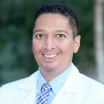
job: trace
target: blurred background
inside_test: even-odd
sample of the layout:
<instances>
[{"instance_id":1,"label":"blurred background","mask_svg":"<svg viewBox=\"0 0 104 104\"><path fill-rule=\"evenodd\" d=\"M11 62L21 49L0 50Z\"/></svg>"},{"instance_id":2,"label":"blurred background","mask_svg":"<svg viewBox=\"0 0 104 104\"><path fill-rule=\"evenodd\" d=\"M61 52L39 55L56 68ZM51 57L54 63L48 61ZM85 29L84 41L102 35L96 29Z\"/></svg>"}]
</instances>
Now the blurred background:
<instances>
[{"instance_id":1,"label":"blurred background","mask_svg":"<svg viewBox=\"0 0 104 104\"><path fill-rule=\"evenodd\" d=\"M33 22L35 12L40 5L50 3L63 3L72 8L76 13L78 17L79 21L79 34L82 36L81 41L81 45L80 49L78 53L74 55L73 61L77 67L78 67L80 72L102 83L104 83L104 36L104 1L102 0L77 0L79 1L73 0L0 0L0 85L26 77L30 75L37 70L38 67L33 56L32 49L32 32L34 21Z\"/></svg>"}]
</instances>

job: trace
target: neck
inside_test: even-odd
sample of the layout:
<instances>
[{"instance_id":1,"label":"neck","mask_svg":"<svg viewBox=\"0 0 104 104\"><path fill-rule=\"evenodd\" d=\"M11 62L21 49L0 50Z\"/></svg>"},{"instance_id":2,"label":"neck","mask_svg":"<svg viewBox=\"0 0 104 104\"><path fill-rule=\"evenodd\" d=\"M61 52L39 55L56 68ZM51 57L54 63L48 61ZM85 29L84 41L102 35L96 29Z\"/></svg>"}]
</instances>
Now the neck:
<instances>
[{"instance_id":1,"label":"neck","mask_svg":"<svg viewBox=\"0 0 104 104\"><path fill-rule=\"evenodd\" d=\"M40 68L41 73L47 82L49 82L59 75L63 73L67 68L63 69L65 70L57 70L53 71L52 69L52 71L46 70L41 70Z\"/></svg>"},{"instance_id":2,"label":"neck","mask_svg":"<svg viewBox=\"0 0 104 104\"><path fill-rule=\"evenodd\" d=\"M41 72L46 81L49 82L62 73L61 71L61 73L57 72L56 73L54 72L44 72L46 73Z\"/></svg>"},{"instance_id":3,"label":"neck","mask_svg":"<svg viewBox=\"0 0 104 104\"><path fill-rule=\"evenodd\" d=\"M47 82L49 82L59 75L63 73L69 66L68 64L67 66L62 69L56 70L50 69L52 70L48 69L44 69L40 68L41 73Z\"/></svg>"}]
</instances>

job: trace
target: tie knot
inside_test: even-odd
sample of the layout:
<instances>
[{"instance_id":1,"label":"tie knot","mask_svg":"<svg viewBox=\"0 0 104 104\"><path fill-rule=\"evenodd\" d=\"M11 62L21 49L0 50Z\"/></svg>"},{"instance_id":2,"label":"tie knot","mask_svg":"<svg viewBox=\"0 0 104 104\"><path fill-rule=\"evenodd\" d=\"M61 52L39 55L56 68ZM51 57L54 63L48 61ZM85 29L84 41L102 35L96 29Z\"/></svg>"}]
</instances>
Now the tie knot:
<instances>
[{"instance_id":1,"label":"tie knot","mask_svg":"<svg viewBox=\"0 0 104 104\"><path fill-rule=\"evenodd\" d=\"M47 83L44 83L41 88L41 92L48 91L50 92L52 90L51 86Z\"/></svg>"}]
</instances>

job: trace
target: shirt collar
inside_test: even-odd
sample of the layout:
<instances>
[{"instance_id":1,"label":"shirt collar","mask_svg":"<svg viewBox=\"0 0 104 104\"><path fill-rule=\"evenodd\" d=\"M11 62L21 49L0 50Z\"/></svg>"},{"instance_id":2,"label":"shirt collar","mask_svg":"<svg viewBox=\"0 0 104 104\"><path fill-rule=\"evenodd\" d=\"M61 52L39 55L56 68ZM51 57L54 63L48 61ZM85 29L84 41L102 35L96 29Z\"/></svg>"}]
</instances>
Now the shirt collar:
<instances>
[{"instance_id":1,"label":"shirt collar","mask_svg":"<svg viewBox=\"0 0 104 104\"><path fill-rule=\"evenodd\" d=\"M51 86L54 93L57 94L62 87L66 80L69 74L72 67L72 64L70 64L70 66L61 74L49 82L50 86ZM41 87L44 83L48 83L47 82L42 75L40 71L40 68L39 71L37 82L37 92L40 92ZM60 81L60 79L61 79L61 80ZM56 84L56 82L57 82L57 83Z\"/></svg>"},{"instance_id":2,"label":"shirt collar","mask_svg":"<svg viewBox=\"0 0 104 104\"><path fill-rule=\"evenodd\" d=\"M40 68L39 70L37 82L37 92L40 92L42 85L47 82L42 75L40 71Z\"/></svg>"},{"instance_id":3,"label":"shirt collar","mask_svg":"<svg viewBox=\"0 0 104 104\"><path fill-rule=\"evenodd\" d=\"M66 80L70 72L72 65L70 65L64 72L55 78L51 81L48 83L50 84L52 88L54 93L57 94L62 87Z\"/></svg>"}]
</instances>

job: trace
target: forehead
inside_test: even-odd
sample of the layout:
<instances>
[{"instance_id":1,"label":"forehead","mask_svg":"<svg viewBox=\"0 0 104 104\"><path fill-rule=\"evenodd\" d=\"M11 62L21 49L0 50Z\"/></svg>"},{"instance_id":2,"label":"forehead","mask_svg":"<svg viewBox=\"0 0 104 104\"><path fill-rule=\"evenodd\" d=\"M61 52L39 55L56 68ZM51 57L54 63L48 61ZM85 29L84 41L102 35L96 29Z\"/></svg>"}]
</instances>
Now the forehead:
<instances>
[{"instance_id":1,"label":"forehead","mask_svg":"<svg viewBox=\"0 0 104 104\"><path fill-rule=\"evenodd\" d=\"M59 13L44 13L40 15L39 16L36 20L36 21L42 19L46 19L47 18L52 20L56 20L57 18L60 19L68 20L69 19L65 16Z\"/></svg>"},{"instance_id":2,"label":"forehead","mask_svg":"<svg viewBox=\"0 0 104 104\"><path fill-rule=\"evenodd\" d=\"M70 28L69 21L68 23L68 18L58 13L52 14L54 13L43 13L45 14L41 14L36 20L34 26L34 28L49 27L52 28L52 27L55 28L55 27L60 28Z\"/></svg>"}]
</instances>

